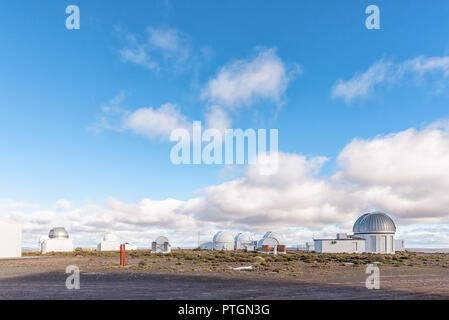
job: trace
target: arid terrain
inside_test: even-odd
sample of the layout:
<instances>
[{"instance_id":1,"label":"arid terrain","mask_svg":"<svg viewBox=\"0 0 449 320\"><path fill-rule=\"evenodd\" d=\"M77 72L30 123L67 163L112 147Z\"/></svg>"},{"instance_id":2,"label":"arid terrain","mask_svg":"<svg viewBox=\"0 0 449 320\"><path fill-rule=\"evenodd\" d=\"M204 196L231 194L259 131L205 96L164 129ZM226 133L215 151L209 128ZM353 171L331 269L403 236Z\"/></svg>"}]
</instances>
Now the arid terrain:
<instances>
[{"instance_id":1,"label":"arid terrain","mask_svg":"<svg viewBox=\"0 0 449 320\"><path fill-rule=\"evenodd\" d=\"M77 250L72 253L49 254L27 253L20 259L0 260L0 299L449 299L449 253L425 253L403 252L394 255L356 254L325 254L298 252L289 252L285 255L270 255L237 251L222 252L217 251L177 250L167 255L153 254L149 251L141 250L127 253L127 267L119 266L120 252L102 252L83 250ZM380 290L368 290L364 284L368 276L365 272L368 264L378 265L380 272ZM77 266L80 271L80 290L68 290L64 285L69 274L65 273L66 267L71 265ZM247 267L252 266L253 270L232 270L231 267Z\"/></svg>"}]
</instances>

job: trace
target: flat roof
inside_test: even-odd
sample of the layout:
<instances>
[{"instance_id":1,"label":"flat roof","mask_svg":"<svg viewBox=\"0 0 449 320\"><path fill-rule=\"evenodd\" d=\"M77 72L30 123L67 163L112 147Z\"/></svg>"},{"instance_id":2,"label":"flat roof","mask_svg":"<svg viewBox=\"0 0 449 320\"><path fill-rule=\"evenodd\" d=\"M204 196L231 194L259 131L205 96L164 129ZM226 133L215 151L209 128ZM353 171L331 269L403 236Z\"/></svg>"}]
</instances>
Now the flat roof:
<instances>
[{"instance_id":1,"label":"flat roof","mask_svg":"<svg viewBox=\"0 0 449 320\"><path fill-rule=\"evenodd\" d=\"M344 238L342 239L314 239L314 241L342 241L347 241L352 240L350 241L357 240L367 240L363 238Z\"/></svg>"}]
</instances>

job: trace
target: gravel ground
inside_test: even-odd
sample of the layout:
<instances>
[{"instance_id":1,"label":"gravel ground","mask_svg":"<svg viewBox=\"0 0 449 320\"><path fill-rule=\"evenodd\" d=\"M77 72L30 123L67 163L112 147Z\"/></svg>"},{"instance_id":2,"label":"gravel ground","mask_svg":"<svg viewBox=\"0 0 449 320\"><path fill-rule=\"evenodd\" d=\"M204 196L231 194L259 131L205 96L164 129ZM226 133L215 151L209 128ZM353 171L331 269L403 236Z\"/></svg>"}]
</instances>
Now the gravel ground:
<instances>
[{"instance_id":1,"label":"gravel ground","mask_svg":"<svg viewBox=\"0 0 449 320\"><path fill-rule=\"evenodd\" d=\"M168 256L147 255L147 253L134 253L128 260L129 265L124 268L118 267L118 260L115 253L110 255L96 255L83 253L47 256L34 255L12 260L0 260L0 299L194 299L216 299L220 300L249 299L443 299L449 299L449 269L446 263L448 256L411 255L407 257L408 264L379 264L381 280L381 290L369 290L365 288L366 266L361 264L341 263L342 258L354 261L354 257L328 257L324 260L322 255L301 256L303 260L320 258L323 262L303 263L295 253L288 257L271 258L253 255L245 261L241 262L244 253L238 254L233 253L219 254L218 262L210 259L212 253L195 253L190 251ZM68 276L65 272L68 265L76 265L80 270L80 290L66 290L65 283ZM232 271L229 267L253 265L253 271ZM192 260L192 254L198 259Z\"/></svg>"}]
</instances>

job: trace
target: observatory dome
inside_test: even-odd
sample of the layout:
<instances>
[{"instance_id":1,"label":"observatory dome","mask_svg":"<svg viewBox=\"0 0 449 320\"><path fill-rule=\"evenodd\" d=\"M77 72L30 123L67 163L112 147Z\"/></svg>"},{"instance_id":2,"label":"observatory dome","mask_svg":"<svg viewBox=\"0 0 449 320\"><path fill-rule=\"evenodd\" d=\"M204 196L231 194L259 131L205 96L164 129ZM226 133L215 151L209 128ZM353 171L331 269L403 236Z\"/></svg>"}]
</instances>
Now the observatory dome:
<instances>
[{"instance_id":1,"label":"observatory dome","mask_svg":"<svg viewBox=\"0 0 449 320\"><path fill-rule=\"evenodd\" d=\"M49 238L52 239L67 239L69 238L69 234L68 233L64 227L58 227L51 229L49 233Z\"/></svg>"},{"instance_id":2,"label":"observatory dome","mask_svg":"<svg viewBox=\"0 0 449 320\"><path fill-rule=\"evenodd\" d=\"M265 238L271 238L275 239L280 243L278 244L284 243L284 239L283 235L277 232L269 231L262 237Z\"/></svg>"},{"instance_id":3,"label":"observatory dome","mask_svg":"<svg viewBox=\"0 0 449 320\"><path fill-rule=\"evenodd\" d=\"M219 231L214 237L214 242L234 242L234 237L232 233L227 231Z\"/></svg>"},{"instance_id":4,"label":"observatory dome","mask_svg":"<svg viewBox=\"0 0 449 320\"><path fill-rule=\"evenodd\" d=\"M215 250L234 250L234 234L228 231L220 231L215 234L215 235L213 239L213 246Z\"/></svg>"},{"instance_id":5,"label":"observatory dome","mask_svg":"<svg viewBox=\"0 0 449 320\"><path fill-rule=\"evenodd\" d=\"M163 236L158 236L155 241L158 245L162 245L166 242L169 243L169 239L167 237Z\"/></svg>"},{"instance_id":6,"label":"observatory dome","mask_svg":"<svg viewBox=\"0 0 449 320\"><path fill-rule=\"evenodd\" d=\"M381 233L379 234L394 233L396 232L396 228L395 224L391 218L387 214L380 212L374 212L372 213L366 213L359 217L353 226L353 230L354 234L362 234Z\"/></svg>"},{"instance_id":7,"label":"observatory dome","mask_svg":"<svg viewBox=\"0 0 449 320\"><path fill-rule=\"evenodd\" d=\"M253 240L253 235L251 233L247 232L243 232L236 235L235 240L241 243L251 243Z\"/></svg>"}]
</instances>

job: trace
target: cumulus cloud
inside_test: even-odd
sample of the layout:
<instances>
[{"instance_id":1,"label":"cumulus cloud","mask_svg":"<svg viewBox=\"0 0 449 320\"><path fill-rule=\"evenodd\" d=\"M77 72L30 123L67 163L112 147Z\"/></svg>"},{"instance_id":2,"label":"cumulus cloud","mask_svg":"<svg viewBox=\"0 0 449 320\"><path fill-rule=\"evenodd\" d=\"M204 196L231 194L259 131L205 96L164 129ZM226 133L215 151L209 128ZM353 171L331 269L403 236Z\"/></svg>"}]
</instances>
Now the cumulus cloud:
<instances>
[{"instance_id":1,"label":"cumulus cloud","mask_svg":"<svg viewBox=\"0 0 449 320\"><path fill-rule=\"evenodd\" d=\"M147 27L143 35L138 35L127 32L117 26L116 31L124 40L124 45L118 52L123 61L138 65L150 70L156 71L167 70L178 72L188 69L196 68L209 58L212 49L206 45L197 50L194 49L193 42L188 35L174 28L164 27L157 28L153 27Z\"/></svg>"},{"instance_id":2,"label":"cumulus cloud","mask_svg":"<svg viewBox=\"0 0 449 320\"><path fill-rule=\"evenodd\" d=\"M300 155L280 153L279 158L279 172L271 176L261 176L256 166L249 166L241 178L205 188L201 197L188 201L185 206L199 217L229 228L249 228L260 231L268 226L272 228L289 229L294 226L322 231L329 225L335 225L349 232L356 217L362 213L373 208L386 211L392 215L399 226L418 223L435 224L449 224L447 213L449 202L449 158L449 127L444 121L419 130L413 129L365 140L355 139L343 149L337 160L339 168L330 178L321 174L320 169L329 159L322 157L307 158Z\"/></svg>"},{"instance_id":3,"label":"cumulus cloud","mask_svg":"<svg viewBox=\"0 0 449 320\"><path fill-rule=\"evenodd\" d=\"M101 113L96 122L88 128L88 130L97 133L104 131L111 130L117 132L122 132L128 130L137 134L145 136L150 139L169 139L172 130L180 128L185 129L190 131L192 126L176 104L168 103L163 104L159 108L147 107L140 108L132 111L122 105L127 95L121 92L113 98L108 103L101 105Z\"/></svg>"},{"instance_id":4,"label":"cumulus cloud","mask_svg":"<svg viewBox=\"0 0 449 320\"><path fill-rule=\"evenodd\" d=\"M17 205L12 202L0 202L2 211L7 213L7 218L22 222L26 234L25 238L30 239L58 224L68 226L74 235L88 239L102 231L118 231L129 240L142 243L149 235L159 231L179 236L180 245L194 245L197 241L189 236L199 230L206 231L222 229L252 231L260 234L269 229L279 230L287 234L288 244L295 244L299 241L311 240L311 235L329 236L339 230L350 231L355 220L362 213L372 208L385 211L393 216L398 226L398 235L406 240L417 241L412 226L423 236L420 243L435 247L447 245L447 237L442 235L449 227L449 217L446 212L449 205L449 125L444 120L421 129L414 128L370 139L355 139L344 148L336 160L339 168L330 176L322 175L322 168L330 159L321 156L313 157L282 153L278 154L279 169L276 174L268 176L260 175L259 164L247 167L241 176L232 180L204 188L193 198L184 201L173 199L157 200L147 199L131 204L112 198L101 205L88 205L56 214L50 210ZM182 233L190 240L182 240Z\"/></svg>"},{"instance_id":5,"label":"cumulus cloud","mask_svg":"<svg viewBox=\"0 0 449 320\"><path fill-rule=\"evenodd\" d=\"M128 115L124 120L124 127L130 129L134 132L151 138L161 137L162 138L169 138L171 132L175 129L183 128L182 129L190 130L191 124L189 126L187 119L180 111L176 105L168 103L157 109L151 107L139 109Z\"/></svg>"},{"instance_id":6,"label":"cumulus cloud","mask_svg":"<svg viewBox=\"0 0 449 320\"><path fill-rule=\"evenodd\" d=\"M439 122L421 130L411 129L396 133L367 140L356 139L344 148L338 158L338 162L342 169L335 176L335 180L349 181L356 185L359 195L368 202L379 207L387 208L403 219L416 222L436 222L447 219L447 210L449 203L449 153L449 126L447 122Z\"/></svg>"},{"instance_id":7,"label":"cumulus cloud","mask_svg":"<svg viewBox=\"0 0 449 320\"><path fill-rule=\"evenodd\" d=\"M226 107L233 108L248 105L263 99L267 99L279 103L287 88L291 75L286 65L277 55L274 49L269 49L261 50L255 58L235 61L221 68L217 75L208 82L203 91L202 98L213 104L217 104ZM301 69L296 69L297 73Z\"/></svg>"},{"instance_id":8,"label":"cumulus cloud","mask_svg":"<svg viewBox=\"0 0 449 320\"><path fill-rule=\"evenodd\" d=\"M76 245L94 246L104 232L115 232L125 240L134 242L139 245L145 247L150 247L150 239L154 239L160 233L180 234L197 229L197 223L191 214L180 211L183 201L172 199L159 200L145 199L133 204L128 204L111 197L105 203L98 205L91 204L57 213L51 210L27 208L23 208L19 211L10 209L2 211L2 218L18 222L22 225L24 245L35 247L40 236L47 235L51 227L62 226L67 228Z\"/></svg>"},{"instance_id":9,"label":"cumulus cloud","mask_svg":"<svg viewBox=\"0 0 449 320\"><path fill-rule=\"evenodd\" d=\"M418 78L422 78L427 75L439 75L446 79L449 75L449 56L437 57L429 57L422 56L407 60L400 63L395 63L382 60L376 62L363 73L356 73L351 79L347 80L339 79L333 86L331 90L331 96L333 99L340 98L344 99L347 103L351 103L355 99L363 97L374 92L375 89L385 83L393 84L402 78L408 75Z\"/></svg>"}]
</instances>

